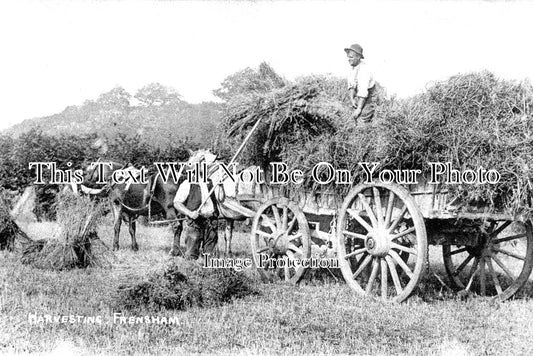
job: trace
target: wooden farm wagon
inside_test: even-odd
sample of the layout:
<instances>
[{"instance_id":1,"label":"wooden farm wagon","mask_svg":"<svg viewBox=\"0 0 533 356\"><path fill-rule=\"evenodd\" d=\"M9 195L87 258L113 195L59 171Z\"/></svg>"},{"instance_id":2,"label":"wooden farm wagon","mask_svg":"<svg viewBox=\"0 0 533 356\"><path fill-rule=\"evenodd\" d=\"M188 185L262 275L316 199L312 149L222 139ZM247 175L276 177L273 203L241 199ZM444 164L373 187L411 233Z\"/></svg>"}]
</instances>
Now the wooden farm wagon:
<instances>
[{"instance_id":1,"label":"wooden farm wagon","mask_svg":"<svg viewBox=\"0 0 533 356\"><path fill-rule=\"evenodd\" d=\"M476 207L451 200L445 185L435 185L422 181L417 184L404 186L384 183L360 184L353 187L345 197L332 193L297 192L284 197L261 198L264 203L254 212L248 211L254 217L251 235L251 243L254 260L262 274L269 274L296 283L303 277L306 268L294 263L268 264L269 260L299 261L316 257L336 257L343 276L349 286L359 295L376 297L397 302L405 300L412 293L428 265L428 244L442 245L444 264L452 285L457 288L504 300L514 295L527 281L533 265L533 239L531 223L528 216L513 216L503 213L488 212L485 207Z\"/></svg>"},{"instance_id":2,"label":"wooden farm wagon","mask_svg":"<svg viewBox=\"0 0 533 356\"><path fill-rule=\"evenodd\" d=\"M301 261L314 257L336 257L346 283L359 295L380 297L385 300L401 302L410 296L428 265L428 244L442 245L444 264L452 285L457 288L504 300L514 295L527 281L533 266L533 232L529 215L513 216L501 211L491 211L488 206L478 206L453 198L445 185L429 184L422 178L417 184L405 185L379 182L355 185L345 196L328 191L319 193L298 191L288 194L271 191L266 195L250 198L262 203L258 208L242 210L244 214L253 218L251 237L252 254L259 271L296 283L303 277L306 269L295 263L276 264L262 263L270 260ZM231 161L236 158L261 121L261 115Z\"/></svg>"}]
</instances>

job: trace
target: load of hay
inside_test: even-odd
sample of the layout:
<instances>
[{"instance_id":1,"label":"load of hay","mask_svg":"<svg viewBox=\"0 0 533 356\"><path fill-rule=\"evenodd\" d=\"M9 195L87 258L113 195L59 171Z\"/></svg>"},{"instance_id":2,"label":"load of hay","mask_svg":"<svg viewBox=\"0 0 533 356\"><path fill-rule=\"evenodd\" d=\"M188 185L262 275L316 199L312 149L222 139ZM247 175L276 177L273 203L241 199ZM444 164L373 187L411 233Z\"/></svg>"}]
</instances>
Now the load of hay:
<instances>
[{"instance_id":1,"label":"load of hay","mask_svg":"<svg viewBox=\"0 0 533 356\"><path fill-rule=\"evenodd\" d=\"M245 296L258 293L251 279L242 273L231 269L207 269L200 266L195 262L178 259L173 259L162 270L151 273L145 281L130 281L119 286L115 302L117 309L133 309L139 307L157 310L166 309L182 310L191 307L211 307L220 305Z\"/></svg>"},{"instance_id":2,"label":"load of hay","mask_svg":"<svg viewBox=\"0 0 533 356\"><path fill-rule=\"evenodd\" d=\"M305 173L304 189L334 189L340 194L346 193L350 186L341 185L326 187L320 186L311 178L310 171L318 162L328 162L338 169L349 169L354 176L354 183L360 182L364 176L358 162L381 162L375 174L384 169L420 169L426 174L429 168L428 162L451 162L453 168L460 170L483 168L496 170L502 175L499 184L472 184L448 185L453 197L477 205L481 204L492 210L503 210L518 214L533 210L533 115L533 88L530 83L499 79L487 71L455 76L427 87L424 93L405 99L386 98L381 91L374 121L368 125L357 125L349 119L351 111L346 95L347 87L346 81L332 77L304 77L271 90L229 100L225 118L226 132L229 136L242 138L257 119L263 117L263 122L239 161L246 163L267 166L268 162L283 161L292 169L302 169Z\"/></svg>"},{"instance_id":3,"label":"load of hay","mask_svg":"<svg viewBox=\"0 0 533 356\"><path fill-rule=\"evenodd\" d=\"M104 266L108 264L110 255L108 249L98 237L96 230L102 215L103 205L93 202L88 196L78 196L68 192L58 194L57 213L57 222L60 228L58 235L50 239L42 239L34 241L25 248L22 255L21 262L41 269L63 270L75 268L85 268L91 266Z\"/></svg>"},{"instance_id":4,"label":"load of hay","mask_svg":"<svg viewBox=\"0 0 533 356\"><path fill-rule=\"evenodd\" d=\"M4 190L0 190L0 250L6 250L13 251L18 243L22 246L24 246L32 241L20 228L14 220L9 211L8 204L7 194Z\"/></svg>"}]
</instances>

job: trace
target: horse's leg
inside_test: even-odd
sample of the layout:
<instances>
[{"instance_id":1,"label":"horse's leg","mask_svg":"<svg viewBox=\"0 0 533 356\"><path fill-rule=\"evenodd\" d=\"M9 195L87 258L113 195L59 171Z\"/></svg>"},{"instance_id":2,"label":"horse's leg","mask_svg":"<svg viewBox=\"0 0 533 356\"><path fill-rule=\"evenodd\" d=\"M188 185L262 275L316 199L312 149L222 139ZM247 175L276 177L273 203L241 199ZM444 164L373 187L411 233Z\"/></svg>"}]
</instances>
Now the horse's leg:
<instances>
[{"instance_id":1,"label":"horse's leg","mask_svg":"<svg viewBox=\"0 0 533 356\"><path fill-rule=\"evenodd\" d=\"M120 204L114 203L116 202L111 202L111 209L113 214L114 228L113 250L118 250L119 248L119 241L120 229L122 221L122 210Z\"/></svg>"},{"instance_id":2,"label":"horse's leg","mask_svg":"<svg viewBox=\"0 0 533 356\"><path fill-rule=\"evenodd\" d=\"M183 230L183 226L182 221L176 221L171 224L172 229L173 233L173 241L171 249L169 253L172 256L179 256L183 254L180 248L180 237ZM167 220L177 220L177 216L175 211L173 207L168 207L166 211L165 210Z\"/></svg>"},{"instance_id":3,"label":"horse's leg","mask_svg":"<svg viewBox=\"0 0 533 356\"><path fill-rule=\"evenodd\" d=\"M175 256L179 256L183 255L183 251L181 249L181 237L183 230L183 225L182 221L179 221L173 224L172 223L173 236L173 240L172 247L169 253L170 255Z\"/></svg>"},{"instance_id":4,"label":"horse's leg","mask_svg":"<svg viewBox=\"0 0 533 356\"><path fill-rule=\"evenodd\" d=\"M187 219L184 224L183 234L185 235L185 241L186 247L185 258L194 260L198 260L200 246L202 242L203 235L205 232L205 222L201 220L194 221L196 220ZM205 249L205 242L204 247Z\"/></svg>"},{"instance_id":5,"label":"horse's leg","mask_svg":"<svg viewBox=\"0 0 533 356\"><path fill-rule=\"evenodd\" d=\"M228 219L226 219L225 234L224 233L225 241L225 252L226 256L230 256L232 254L231 247L232 234L234 226L234 220Z\"/></svg>"},{"instance_id":6,"label":"horse's leg","mask_svg":"<svg viewBox=\"0 0 533 356\"><path fill-rule=\"evenodd\" d=\"M136 239L136 221L135 217L131 216L128 216L129 230L129 232L131 236L132 241L132 245L131 247L133 251L138 251L138 245Z\"/></svg>"}]
</instances>

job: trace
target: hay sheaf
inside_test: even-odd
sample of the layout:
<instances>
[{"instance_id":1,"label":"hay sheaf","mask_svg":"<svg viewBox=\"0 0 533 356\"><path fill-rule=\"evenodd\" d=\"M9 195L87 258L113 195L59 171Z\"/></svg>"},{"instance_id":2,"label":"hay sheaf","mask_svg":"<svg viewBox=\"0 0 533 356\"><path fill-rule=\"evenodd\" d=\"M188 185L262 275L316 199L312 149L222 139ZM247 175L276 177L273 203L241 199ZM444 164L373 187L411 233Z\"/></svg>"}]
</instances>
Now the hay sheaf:
<instances>
[{"instance_id":1,"label":"hay sheaf","mask_svg":"<svg viewBox=\"0 0 533 356\"><path fill-rule=\"evenodd\" d=\"M324 95L326 86L334 90L334 86L339 86L338 82L330 81L325 77L308 77L300 79L294 83L289 83L273 88L266 92L253 92L248 95L240 95L233 98L229 103L224 121L227 134L231 137L239 136L241 140L258 120L262 121L239 159L242 164L255 164L267 166L269 162L277 161L282 157L287 145L298 144L325 133L332 134L336 131L336 123L342 118L349 115L347 104L333 99L328 95Z\"/></svg>"},{"instance_id":2,"label":"hay sheaf","mask_svg":"<svg viewBox=\"0 0 533 356\"><path fill-rule=\"evenodd\" d=\"M140 307L144 307L155 310L168 309L183 310L194 306L201 307L210 307L217 306L235 299L258 293L251 280L242 273L229 269L206 269L193 262L178 259L168 263L163 270L151 273L146 280L125 283L119 286L115 300L116 308L121 309L130 309Z\"/></svg>"},{"instance_id":3,"label":"hay sheaf","mask_svg":"<svg viewBox=\"0 0 533 356\"><path fill-rule=\"evenodd\" d=\"M97 236L96 229L102 216L103 205L92 201L89 197L76 195L66 192L58 195L57 214L57 222L61 228L58 235L50 239L41 239L28 244L22 253L21 262L42 269L62 270L76 268L83 268L91 266L108 266L111 255L109 250Z\"/></svg>"},{"instance_id":4,"label":"hay sheaf","mask_svg":"<svg viewBox=\"0 0 533 356\"><path fill-rule=\"evenodd\" d=\"M302 169L305 173L304 189L322 189L311 177L310 170L318 162L330 162L335 168L351 170L356 184L363 178L362 169L357 163L367 161L381 162L375 174L384 169L420 169L426 174L429 168L428 162L451 162L453 168L460 170L483 168L496 170L502 175L498 184L471 184L449 185L453 198L458 197L468 203L481 204L492 210L505 210L514 214L527 213L533 211L533 172L530 166L533 161L533 90L531 83L499 79L493 74L487 71L454 76L446 80L429 85L424 93L405 99L390 99L380 94L374 122L366 126L356 125L348 119L351 112L346 96L345 81L330 77L307 77L266 93L257 93L238 103L229 102L228 123L228 136L246 132L256 119L263 117L266 122L249 144L247 163L267 165L272 160L282 160L292 169ZM339 185L331 187L343 195L350 186Z\"/></svg>"}]
</instances>

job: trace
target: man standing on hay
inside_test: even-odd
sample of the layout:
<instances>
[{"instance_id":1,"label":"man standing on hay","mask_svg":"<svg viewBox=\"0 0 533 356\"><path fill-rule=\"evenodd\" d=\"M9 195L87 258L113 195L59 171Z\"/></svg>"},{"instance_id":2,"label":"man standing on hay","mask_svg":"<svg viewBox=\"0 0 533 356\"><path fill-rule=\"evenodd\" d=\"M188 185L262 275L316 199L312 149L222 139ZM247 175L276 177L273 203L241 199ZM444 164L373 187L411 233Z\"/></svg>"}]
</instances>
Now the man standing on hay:
<instances>
[{"instance_id":1,"label":"man standing on hay","mask_svg":"<svg viewBox=\"0 0 533 356\"><path fill-rule=\"evenodd\" d=\"M367 65L362 59L364 59L363 52L363 48L358 44L354 44L349 47L344 49L347 55L349 64L351 65L351 70L348 76L348 81L349 95L352 105L355 110L352 117L356 123L360 118L362 122L367 123L371 121L374 115L376 107L375 100L375 82L372 74Z\"/></svg>"},{"instance_id":2,"label":"man standing on hay","mask_svg":"<svg viewBox=\"0 0 533 356\"><path fill-rule=\"evenodd\" d=\"M180 185L174 199L173 203L176 210L187 217L184 223L184 227L181 236L185 241L186 247L185 258L196 260L199 256L200 247L203 243L203 253L212 255L216 254L216 248L218 241L218 231L217 218L218 216L217 205L212 193L207 199L212 186L210 180L207 184L202 182L204 173L200 163L197 171L199 174L198 182L190 182L186 180Z\"/></svg>"}]
</instances>

